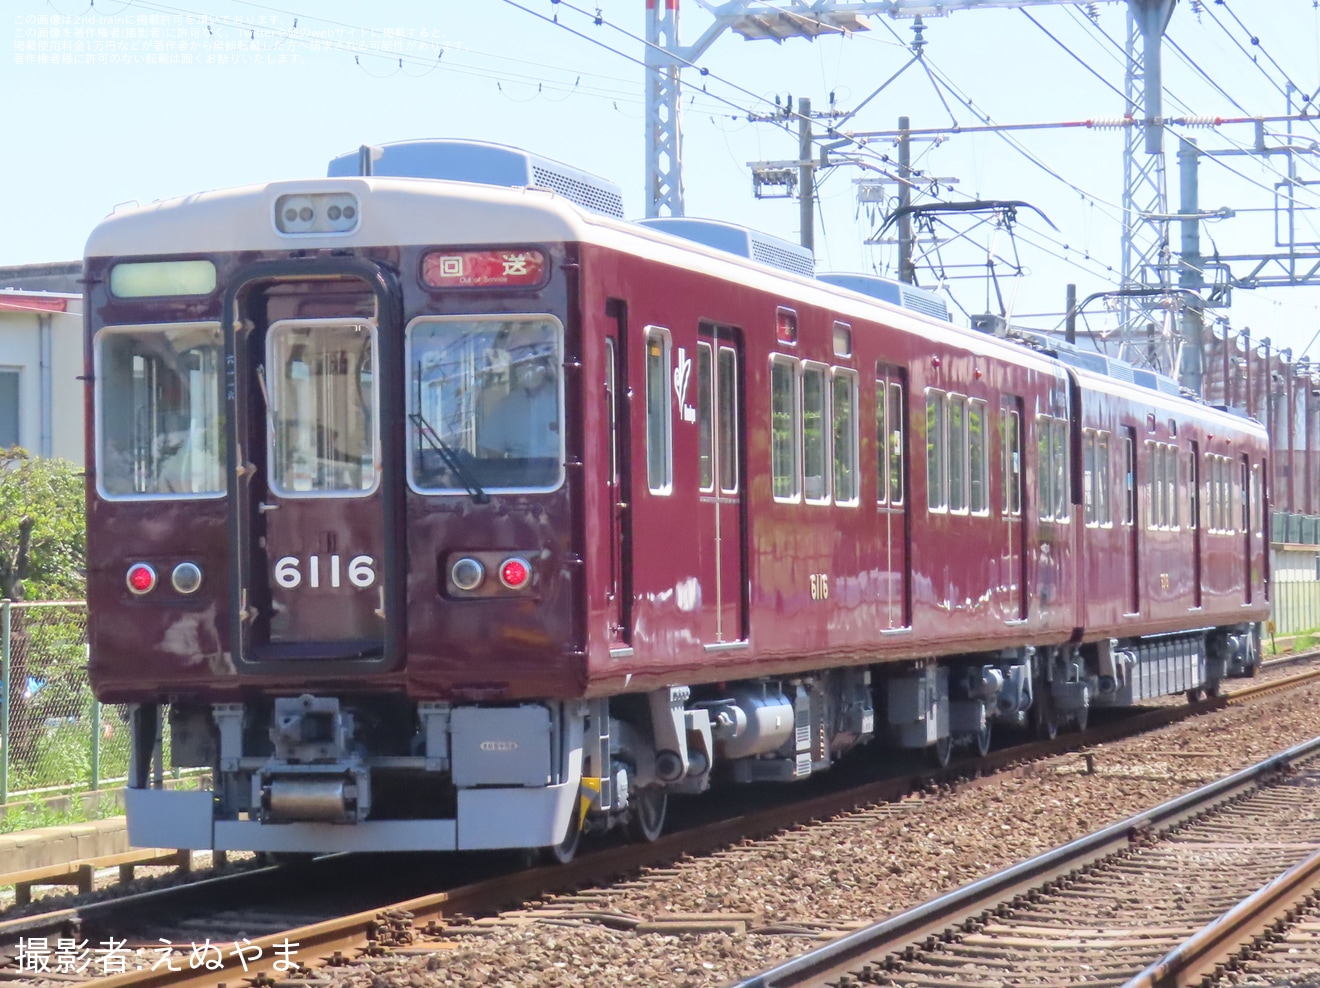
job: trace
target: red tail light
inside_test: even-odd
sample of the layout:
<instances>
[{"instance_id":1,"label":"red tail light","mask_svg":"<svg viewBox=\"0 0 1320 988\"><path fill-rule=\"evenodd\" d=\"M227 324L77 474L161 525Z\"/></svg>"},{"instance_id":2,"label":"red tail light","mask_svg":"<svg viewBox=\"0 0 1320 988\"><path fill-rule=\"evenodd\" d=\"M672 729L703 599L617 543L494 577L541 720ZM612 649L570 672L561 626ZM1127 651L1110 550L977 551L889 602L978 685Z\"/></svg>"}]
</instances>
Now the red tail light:
<instances>
[{"instance_id":1,"label":"red tail light","mask_svg":"<svg viewBox=\"0 0 1320 988\"><path fill-rule=\"evenodd\" d=\"M518 557L511 557L503 562L500 569L500 580L506 588L514 590L520 589L528 583L531 574L529 565L527 561Z\"/></svg>"},{"instance_id":2,"label":"red tail light","mask_svg":"<svg viewBox=\"0 0 1320 988\"><path fill-rule=\"evenodd\" d=\"M128 590L137 595L145 595L154 589L157 583L157 575L155 569L148 564L140 562L134 564L128 569L126 579Z\"/></svg>"}]
</instances>

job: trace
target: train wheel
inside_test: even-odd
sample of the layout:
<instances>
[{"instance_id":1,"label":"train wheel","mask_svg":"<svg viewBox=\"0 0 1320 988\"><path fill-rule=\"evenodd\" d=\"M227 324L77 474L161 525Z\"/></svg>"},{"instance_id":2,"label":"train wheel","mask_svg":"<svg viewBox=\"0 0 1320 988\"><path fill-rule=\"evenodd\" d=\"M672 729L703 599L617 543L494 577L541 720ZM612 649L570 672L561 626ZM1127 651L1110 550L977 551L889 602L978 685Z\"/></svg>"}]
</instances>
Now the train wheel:
<instances>
[{"instance_id":1,"label":"train wheel","mask_svg":"<svg viewBox=\"0 0 1320 988\"><path fill-rule=\"evenodd\" d=\"M1043 688L1037 693L1036 701L1032 707L1033 718L1037 737L1046 740L1054 740L1057 736L1059 725L1058 712L1052 695L1047 684L1042 684Z\"/></svg>"},{"instance_id":2,"label":"train wheel","mask_svg":"<svg viewBox=\"0 0 1320 988\"><path fill-rule=\"evenodd\" d=\"M634 794L632 798L633 805L626 828L627 837L632 841L650 843L658 839L664 827L667 808L668 793L661 789L653 787L647 787Z\"/></svg>"},{"instance_id":3,"label":"train wheel","mask_svg":"<svg viewBox=\"0 0 1320 988\"><path fill-rule=\"evenodd\" d=\"M1195 704L1205 695L1203 688L1194 688L1186 691L1186 697L1189 704Z\"/></svg>"},{"instance_id":4,"label":"train wheel","mask_svg":"<svg viewBox=\"0 0 1320 988\"><path fill-rule=\"evenodd\" d=\"M992 730L990 722L988 720L977 733L975 737L976 750L979 757L985 757L990 751L992 739Z\"/></svg>"},{"instance_id":5,"label":"train wheel","mask_svg":"<svg viewBox=\"0 0 1320 988\"><path fill-rule=\"evenodd\" d=\"M1208 698L1218 697L1221 692L1221 682L1217 679L1207 681L1204 687L1204 695Z\"/></svg>"},{"instance_id":6,"label":"train wheel","mask_svg":"<svg viewBox=\"0 0 1320 988\"><path fill-rule=\"evenodd\" d=\"M953 745L951 736L946 736L938 740L929 750L931 759L935 766L939 768L945 768L950 764Z\"/></svg>"}]
</instances>

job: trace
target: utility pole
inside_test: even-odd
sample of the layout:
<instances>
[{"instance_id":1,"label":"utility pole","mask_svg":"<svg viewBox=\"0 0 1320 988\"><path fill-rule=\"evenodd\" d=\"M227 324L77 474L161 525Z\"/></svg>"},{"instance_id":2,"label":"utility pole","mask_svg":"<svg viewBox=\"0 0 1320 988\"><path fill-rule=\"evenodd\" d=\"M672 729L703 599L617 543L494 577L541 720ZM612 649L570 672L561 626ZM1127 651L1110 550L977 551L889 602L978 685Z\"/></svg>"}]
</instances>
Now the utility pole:
<instances>
[{"instance_id":1,"label":"utility pole","mask_svg":"<svg viewBox=\"0 0 1320 988\"><path fill-rule=\"evenodd\" d=\"M898 273L900 281L910 284L916 283L911 216L909 208L911 204L911 152L910 117L903 116L898 119L899 203L898 237L899 243Z\"/></svg>"},{"instance_id":2,"label":"utility pole","mask_svg":"<svg viewBox=\"0 0 1320 988\"><path fill-rule=\"evenodd\" d=\"M1181 383L1198 394L1202 393L1203 382L1204 324L1200 294L1205 286L1199 237L1199 192L1198 179L1199 153L1195 141L1181 137L1178 155L1180 170L1180 222L1181 230L1179 287L1183 289L1182 332L1184 343L1180 372Z\"/></svg>"},{"instance_id":3,"label":"utility pole","mask_svg":"<svg viewBox=\"0 0 1320 988\"><path fill-rule=\"evenodd\" d=\"M799 124L799 191L800 213L800 244L814 253L814 192L815 188L814 175L815 167L813 159L813 133L810 98L799 98L798 104Z\"/></svg>"}]
</instances>

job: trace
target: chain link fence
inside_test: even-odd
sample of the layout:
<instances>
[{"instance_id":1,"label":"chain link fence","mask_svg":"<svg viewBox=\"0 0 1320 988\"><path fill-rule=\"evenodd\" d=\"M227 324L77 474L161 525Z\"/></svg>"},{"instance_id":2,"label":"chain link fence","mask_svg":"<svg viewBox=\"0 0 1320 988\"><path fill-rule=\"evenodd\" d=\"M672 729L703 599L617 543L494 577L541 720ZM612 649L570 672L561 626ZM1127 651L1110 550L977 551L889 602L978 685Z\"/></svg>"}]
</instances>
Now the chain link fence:
<instances>
[{"instance_id":1,"label":"chain link fence","mask_svg":"<svg viewBox=\"0 0 1320 988\"><path fill-rule=\"evenodd\" d=\"M87 674L86 604L82 601L29 603L1 600L0 605L0 678L6 686L0 700L0 804L16 796L98 788L124 779L128 768L129 736L123 707L94 702Z\"/></svg>"}]
</instances>

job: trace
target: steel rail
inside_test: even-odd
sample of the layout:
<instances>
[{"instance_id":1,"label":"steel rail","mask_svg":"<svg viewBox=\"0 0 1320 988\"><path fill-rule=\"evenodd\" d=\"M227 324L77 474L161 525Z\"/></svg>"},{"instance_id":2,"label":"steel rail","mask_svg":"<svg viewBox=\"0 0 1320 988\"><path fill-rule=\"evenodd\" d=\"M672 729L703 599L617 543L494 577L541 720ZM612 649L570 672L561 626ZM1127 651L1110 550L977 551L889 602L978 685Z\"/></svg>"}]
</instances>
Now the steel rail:
<instances>
[{"instance_id":1,"label":"steel rail","mask_svg":"<svg viewBox=\"0 0 1320 988\"><path fill-rule=\"evenodd\" d=\"M851 934L731 985L730 988L782 988L823 982L844 972L867 957L892 952L931 934L982 914L989 906L1086 865L1130 844L1157 828L1167 829L1252 787L1265 777L1282 771L1293 762L1320 750L1320 737L1297 746L1215 782L1115 824Z\"/></svg>"},{"instance_id":2,"label":"steel rail","mask_svg":"<svg viewBox=\"0 0 1320 988\"><path fill-rule=\"evenodd\" d=\"M176 885L143 891L0 921L0 944L7 944L22 936L30 936L77 930L84 924L91 924L130 910L174 908L188 904L185 900L201 898L212 900L218 896L237 897L246 886L267 881L282 870L277 866L262 866L223 875L207 877Z\"/></svg>"},{"instance_id":3,"label":"steel rail","mask_svg":"<svg viewBox=\"0 0 1320 988\"><path fill-rule=\"evenodd\" d=\"M1320 851L1317 851L1209 924L1124 984L1121 988L1166 988L1197 983L1202 976L1211 974L1244 946L1250 944L1276 924L1281 915L1312 893L1320 882Z\"/></svg>"}]
</instances>

